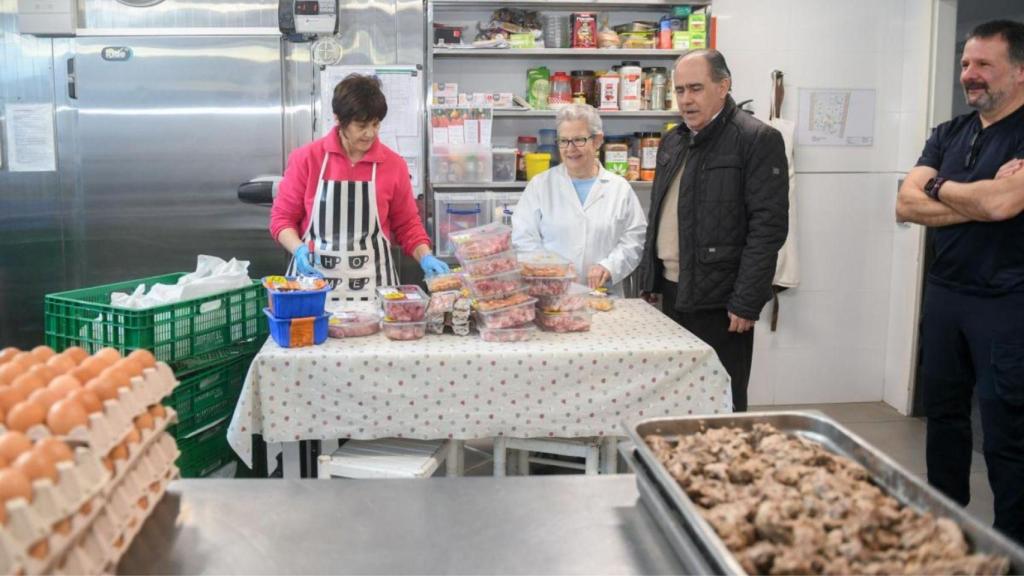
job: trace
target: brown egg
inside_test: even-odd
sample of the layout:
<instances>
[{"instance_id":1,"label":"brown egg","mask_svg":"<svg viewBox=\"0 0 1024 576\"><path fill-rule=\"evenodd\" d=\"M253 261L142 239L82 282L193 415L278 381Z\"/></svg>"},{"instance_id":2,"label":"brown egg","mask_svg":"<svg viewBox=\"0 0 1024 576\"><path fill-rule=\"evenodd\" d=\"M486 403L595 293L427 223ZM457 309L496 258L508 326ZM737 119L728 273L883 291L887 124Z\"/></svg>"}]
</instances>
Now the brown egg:
<instances>
[{"instance_id":1,"label":"brown egg","mask_svg":"<svg viewBox=\"0 0 1024 576\"><path fill-rule=\"evenodd\" d=\"M55 463L66 461L73 461L73 453L69 446L63 441L58 438L50 436L40 440L36 443L33 449L43 451L48 454L51 460Z\"/></svg>"},{"instance_id":2,"label":"brown egg","mask_svg":"<svg viewBox=\"0 0 1024 576\"><path fill-rule=\"evenodd\" d=\"M33 426L38 424L42 424L45 420L46 412L40 405L35 402L26 400L14 406L7 415L5 421L8 429L24 432Z\"/></svg>"},{"instance_id":3,"label":"brown egg","mask_svg":"<svg viewBox=\"0 0 1024 576\"><path fill-rule=\"evenodd\" d=\"M45 410L48 411L53 404L62 399L61 395L58 391L48 388L44 388L35 391L31 394L29 396L27 401L36 403Z\"/></svg>"},{"instance_id":4,"label":"brown egg","mask_svg":"<svg viewBox=\"0 0 1024 576\"><path fill-rule=\"evenodd\" d=\"M40 363L35 358L30 352L18 352L10 361L18 364L24 368L27 369L36 364Z\"/></svg>"},{"instance_id":5,"label":"brown egg","mask_svg":"<svg viewBox=\"0 0 1024 576\"><path fill-rule=\"evenodd\" d=\"M118 398L118 389L116 381L105 375L100 375L85 384L85 389L89 390L95 393L101 401Z\"/></svg>"},{"instance_id":6,"label":"brown egg","mask_svg":"<svg viewBox=\"0 0 1024 576\"><path fill-rule=\"evenodd\" d=\"M38 362L45 362L55 355L55 351L51 348L45 345L41 345L32 349L30 352L34 358L38 360Z\"/></svg>"},{"instance_id":7,"label":"brown egg","mask_svg":"<svg viewBox=\"0 0 1024 576\"><path fill-rule=\"evenodd\" d=\"M124 369L118 366L114 366L102 371L101 376L105 376L115 383L116 388L129 388L131 379L125 372Z\"/></svg>"},{"instance_id":8,"label":"brown egg","mask_svg":"<svg viewBox=\"0 0 1024 576\"><path fill-rule=\"evenodd\" d=\"M47 383L57 376L58 376L58 372L46 364L38 364L31 367L27 372L36 376L45 383Z\"/></svg>"},{"instance_id":9,"label":"brown egg","mask_svg":"<svg viewBox=\"0 0 1024 576\"><path fill-rule=\"evenodd\" d=\"M93 357L90 357L79 364L78 368L87 370L91 377L95 377L109 366L101 359Z\"/></svg>"},{"instance_id":10,"label":"brown egg","mask_svg":"<svg viewBox=\"0 0 1024 576\"><path fill-rule=\"evenodd\" d=\"M128 357L140 363L143 368L155 367L156 362L155 356L149 350L143 349L138 349L131 352Z\"/></svg>"},{"instance_id":11,"label":"brown egg","mask_svg":"<svg viewBox=\"0 0 1024 576\"><path fill-rule=\"evenodd\" d=\"M138 509L145 510L149 507L149 502L148 497L142 495L137 502Z\"/></svg>"},{"instance_id":12,"label":"brown egg","mask_svg":"<svg viewBox=\"0 0 1024 576\"><path fill-rule=\"evenodd\" d=\"M94 373L89 369L82 366L79 366L65 374L70 377L74 378L78 381L83 384L94 378L97 374Z\"/></svg>"},{"instance_id":13,"label":"brown egg","mask_svg":"<svg viewBox=\"0 0 1024 576\"><path fill-rule=\"evenodd\" d=\"M13 362L8 362L0 367L0 386L7 386L16 378L26 371L20 364Z\"/></svg>"},{"instance_id":14,"label":"brown egg","mask_svg":"<svg viewBox=\"0 0 1024 576\"><path fill-rule=\"evenodd\" d=\"M160 483L159 481L155 481L151 483L150 482L149 489L153 494L158 494L160 490Z\"/></svg>"},{"instance_id":15,"label":"brown egg","mask_svg":"<svg viewBox=\"0 0 1024 576\"><path fill-rule=\"evenodd\" d=\"M129 431L125 439L126 444L130 445L134 444L138 444L141 440L141 435L138 429L132 427Z\"/></svg>"},{"instance_id":16,"label":"brown egg","mask_svg":"<svg viewBox=\"0 0 1024 576\"><path fill-rule=\"evenodd\" d=\"M127 460L129 454L126 443L121 443L116 446L110 451L109 456L112 461Z\"/></svg>"},{"instance_id":17,"label":"brown egg","mask_svg":"<svg viewBox=\"0 0 1024 576\"><path fill-rule=\"evenodd\" d=\"M45 387L47 382L43 380L37 375L30 373L24 373L13 381L11 384L12 387L18 388L27 396L35 390Z\"/></svg>"},{"instance_id":18,"label":"brown egg","mask_svg":"<svg viewBox=\"0 0 1024 576\"><path fill-rule=\"evenodd\" d=\"M94 391L83 388L80 388L68 395L67 398L76 400L85 408L88 413L100 412L102 409L102 402Z\"/></svg>"},{"instance_id":19,"label":"brown egg","mask_svg":"<svg viewBox=\"0 0 1024 576\"><path fill-rule=\"evenodd\" d=\"M154 421L152 416L147 412L145 412L134 418L134 423L136 428L140 430L152 430L154 427Z\"/></svg>"},{"instance_id":20,"label":"brown egg","mask_svg":"<svg viewBox=\"0 0 1024 576\"><path fill-rule=\"evenodd\" d=\"M16 405L26 399L26 395L21 392L21 390L8 386L6 387L0 387L0 411L6 414Z\"/></svg>"},{"instance_id":21,"label":"brown egg","mask_svg":"<svg viewBox=\"0 0 1024 576\"><path fill-rule=\"evenodd\" d=\"M47 361L47 366L55 370L59 374L63 374L68 372L77 367L76 362L70 357L62 355L55 355Z\"/></svg>"},{"instance_id":22,"label":"brown egg","mask_svg":"<svg viewBox=\"0 0 1024 576\"><path fill-rule=\"evenodd\" d=\"M82 404L74 400L65 398L56 402L48 411L46 420L47 425L54 434L61 435L66 435L79 426L87 426L88 422L88 414Z\"/></svg>"},{"instance_id":23,"label":"brown egg","mask_svg":"<svg viewBox=\"0 0 1024 576\"><path fill-rule=\"evenodd\" d=\"M119 351L110 347L105 347L95 353L92 357L102 359L107 366L112 365L122 358Z\"/></svg>"},{"instance_id":24,"label":"brown egg","mask_svg":"<svg viewBox=\"0 0 1024 576\"><path fill-rule=\"evenodd\" d=\"M112 459L108 456L104 456L101 460L105 468L110 472L114 472L114 465Z\"/></svg>"},{"instance_id":25,"label":"brown egg","mask_svg":"<svg viewBox=\"0 0 1024 576\"><path fill-rule=\"evenodd\" d=\"M8 347L0 351L0 366L6 363L16 355L20 350L14 347Z\"/></svg>"},{"instance_id":26,"label":"brown egg","mask_svg":"<svg viewBox=\"0 0 1024 576\"><path fill-rule=\"evenodd\" d=\"M71 346L63 351L62 354L71 358L77 365L80 364L89 357L88 352L82 348L77 346Z\"/></svg>"},{"instance_id":27,"label":"brown egg","mask_svg":"<svg viewBox=\"0 0 1024 576\"><path fill-rule=\"evenodd\" d=\"M44 560L49 554L49 548L48 539L45 538L32 545L29 552L32 557L38 560Z\"/></svg>"},{"instance_id":28,"label":"brown egg","mask_svg":"<svg viewBox=\"0 0 1024 576\"><path fill-rule=\"evenodd\" d=\"M130 358L124 358L114 366L119 369L130 378L133 378L142 375L143 367L137 360Z\"/></svg>"},{"instance_id":29,"label":"brown egg","mask_svg":"<svg viewBox=\"0 0 1024 576\"><path fill-rule=\"evenodd\" d=\"M6 502L18 498L24 498L31 503L33 496L31 482L25 474L16 468L5 468L0 471L0 522L6 523Z\"/></svg>"},{"instance_id":30,"label":"brown egg","mask_svg":"<svg viewBox=\"0 0 1024 576\"><path fill-rule=\"evenodd\" d=\"M58 480L58 473L55 464L48 454L43 451L31 450L22 454L12 465L13 468L19 470L23 473L32 481L42 478L48 478L55 482Z\"/></svg>"},{"instance_id":31,"label":"brown egg","mask_svg":"<svg viewBox=\"0 0 1024 576\"><path fill-rule=\"evenodd\" d=\"M6 459L1 456L0 457L0 469L3 469L8 467L9 463Z\"/></svg>"},{"instance_id":32,"label":"brown egg","mask_svg":"<svg viewBox=\"0 0 1024 576\"><path fill-rule=\"evenodd\" d=\"M32 445L31 440L23 433L11 430L4 433L0 438L0 457L4 458L8 463L15 461L22 453L31 449Z\"/></svg>"},{"instance_id":33,"label":"brown egg","mask_svg":"<svg viewBox=\"0 0 1024 576\"><path fill-rule=\"evenodd\" d=\"M54 389L61 391L65 395L69 394L81 388L83 383L68 374L64 374L57 377L48 383L47 388Z\"/></svg>"},{"instance_id":34,"label":"brown egg","mask_svg":"<svg viewBox=\"0 0 1024 576\"><path fill-rule=\"evenodd\" d=\"M70 519L64 519L54 523L53 528L55 531L63 535L69 534L71 530L71 524Z\"/></svg>"},{"instance_id":35,"label":"brown egg","mask_svg":"<svg viewBox=\"0 0 1024 576\"><path fill-rule=\"evenodd\" d=\"M154 419L161 419L166 418L167 415L165 407L161 404L157 403L149 407L148 411Z\"/></svg>"}]
</instances>

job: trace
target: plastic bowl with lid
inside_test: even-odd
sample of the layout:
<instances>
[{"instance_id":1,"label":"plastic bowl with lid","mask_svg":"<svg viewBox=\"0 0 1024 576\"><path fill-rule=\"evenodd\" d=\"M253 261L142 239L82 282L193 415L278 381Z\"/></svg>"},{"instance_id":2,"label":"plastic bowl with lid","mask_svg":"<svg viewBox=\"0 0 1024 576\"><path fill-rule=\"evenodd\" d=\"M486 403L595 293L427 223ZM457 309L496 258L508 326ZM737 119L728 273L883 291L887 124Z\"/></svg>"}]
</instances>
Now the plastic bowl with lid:
<instances>
[{"instance_id":1,"label":"plastic bowl with lid","mask_svg":"<svg viewBox=\"0 0 1024 576\"><path fill-rule=\"evenodd\" d=\"M512 231L511 227L498 223L491 223L480 227L472 228L450 233L449 238L455 248L456 257L462 262L466 260L472 260L482 258L507 251L511 248L511 237Z\"/></svg>"},{"instance_id":2,"label":"plastic bowl with lid","mask_svg":"<svg viewBox=\"0 0 1024 576\"><path fill-rule=\"evenodd\" d=\"M429 297L419 286L411 285L399 285L395 286L380 287L376 288L377 299L385 317L389 317L398 322L407 322L423 320L429 301Z\"/></svg>"},{"instance_id":3,"label":"plastic bowl with lid","mask_svg":"<svg viewBox=\"0 0 1024 576\"><path fill-rule=\"evenodd\" d=\"M484 328L505 328L516 327L531 323L536 316L535 299L531 298L523 303L498 309L485 311L479 310L476 312L479 325Z\"/></svg>"},{"instance_id":4,"label":"plastic bowl with lid","mask_svg":"<svg viewBox=\"0 0 1024 576\"><path fill-rule=\"evenodd\" d=\"M333 313L328 322L328 335L332 338L346 338L361 337L376 334L380 329L380 318L377 314L354 311L340 311Z\"/></svg>"}]
</instances>

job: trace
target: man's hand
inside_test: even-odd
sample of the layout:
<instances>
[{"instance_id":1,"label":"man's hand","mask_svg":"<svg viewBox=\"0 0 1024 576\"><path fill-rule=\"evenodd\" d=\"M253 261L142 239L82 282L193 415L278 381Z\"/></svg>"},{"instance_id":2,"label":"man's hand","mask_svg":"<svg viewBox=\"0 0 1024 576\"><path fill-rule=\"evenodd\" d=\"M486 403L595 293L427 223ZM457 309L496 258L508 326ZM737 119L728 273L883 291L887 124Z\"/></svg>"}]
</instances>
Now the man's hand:
<instances>
[{"instance_id":1,"label":"man's hand","mask_svg":"<svg viewBox=\"0 0 1024 576\"><path fill-rule=\"evenodd\" d=\"M730 320L729 332L743 333L752 329L755 325L755 321L742 318L728 311L728 316Z\"/></svg>"},{"instance_id":2,"label":"man's hand","mask_svg":"<svg viewBox=\"0 0 1024 576\"><path fill-rule=\"evenodd\" d=\"M656 304L659 298L659 294L657 293L645 292L641 292L641 298L651 305Z\"/></svg>"},{"instance_id":3,"label":"man's hand","mask_svg":"<svg viewBox=\"0 0 1024 576\"><path fill-rule=\"evenodd\" d=\"M1003 178L1007 178L1014 175L1016 173L1024 166L1024 159L1012 159L1003 165L1002 165L996 174L994 179L998 180Z\"/></svg>"},{"instance_id":4,"label":"man's hand","mask_svg":"<svg viewBox=\"0 0 1024 576\"><path fill-rule=\"evenodd\" d=\"M598 263L590 267L587 277L588 286L593 289L603 286L611 279L611 275L609 271Z\"/></svg>"}]
</instances>

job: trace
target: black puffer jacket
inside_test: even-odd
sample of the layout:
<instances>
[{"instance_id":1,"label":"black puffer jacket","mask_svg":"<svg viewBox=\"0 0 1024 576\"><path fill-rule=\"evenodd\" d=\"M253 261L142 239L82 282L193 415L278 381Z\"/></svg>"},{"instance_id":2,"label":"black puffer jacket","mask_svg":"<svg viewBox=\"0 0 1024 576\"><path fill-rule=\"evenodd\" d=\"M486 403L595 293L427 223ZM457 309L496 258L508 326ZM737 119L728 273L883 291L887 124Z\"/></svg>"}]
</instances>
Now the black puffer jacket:
<instances>
[{"instance_id":1,"label":"black puffer jacket","mask_svg":"<svg viewBox=\"0 0 1024 576\"><path fill-rule=\"evenodd\" d=\"M720 114L693 138L684 123L666 134L658 150L656 178L653 185L644 256L639 269L641 291L654 292L664 268L655 251L661 208L671 182L686 154L687 160L680 191L678 209L679 224L680 274L675 308L682 312L723 307L742 318L757 319L763 306L772 296L771 288L778 253L788 234L788 166L783 139L778 131L738 109L730 95Z\"/></svg>"}]
</instances>

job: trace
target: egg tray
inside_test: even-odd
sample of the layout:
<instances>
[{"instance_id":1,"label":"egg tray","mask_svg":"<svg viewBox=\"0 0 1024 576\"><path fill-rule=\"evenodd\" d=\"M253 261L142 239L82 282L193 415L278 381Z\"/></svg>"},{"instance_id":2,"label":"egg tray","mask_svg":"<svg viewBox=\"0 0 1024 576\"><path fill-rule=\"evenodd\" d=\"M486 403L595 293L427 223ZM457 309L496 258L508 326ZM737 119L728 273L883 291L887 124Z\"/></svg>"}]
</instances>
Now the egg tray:
<instances>
[{"instance_id":1,"label":"egg tray","mask_svg":"<svg viewBox=\"0 0 1024 576\"><path fill-rule=\"evenodd\" d=\"M0 532L0 573L11 573L19 571L32 574L44 572L50 560L59 556L88 526L102 505L98 497L110 475L94 451L84 447L77 447L74 452L74 462L61 462L57 464L58 480L56 484L48 478L38 479L33 483L33 500L30 504L23 497L6 502L8 520L6 528ZM30 555L30 549L44 538L48 539L48 552L44 558L38 559ZM70 522L70 528L66 534L62 534L54 529L55 525L66 520ZM90 508L88 515L79 513L88 503Z\"/></svg>"},{"instance_id":2,"label":"egg tray","mask_svg":"<svg viewBox=\"0 0 1024 576\"><path fill-rule=\"evenodd\" d=\"M169 426L177 422L177 414L172 408L166 408L167 414L166 418L155 420L153 429L141 432L141 441L137 444L128 446L129 455L126 460L114 461L114 476L103 488L103 495L108 496L118 488L120 484L132 470L138 462L155 442L165 443L161 436ZM174 439L170 438L171 444L177 452L177 447ZM168 450L164 446L163 450Z\"/></svg>"}]
</instances>

